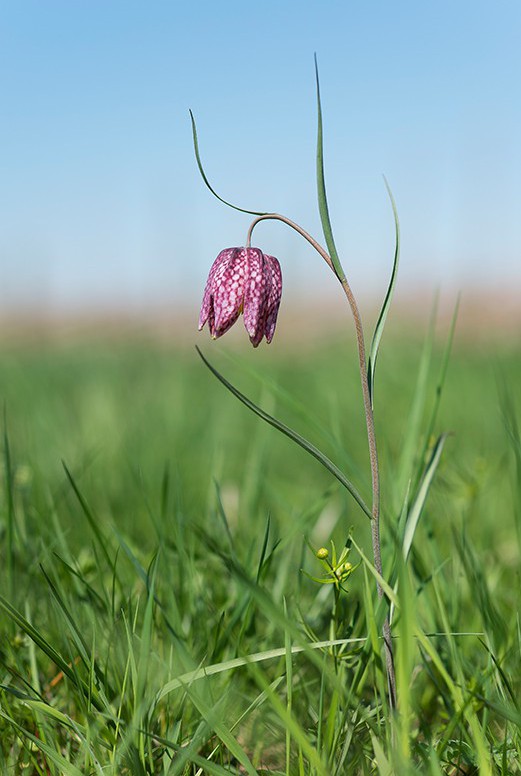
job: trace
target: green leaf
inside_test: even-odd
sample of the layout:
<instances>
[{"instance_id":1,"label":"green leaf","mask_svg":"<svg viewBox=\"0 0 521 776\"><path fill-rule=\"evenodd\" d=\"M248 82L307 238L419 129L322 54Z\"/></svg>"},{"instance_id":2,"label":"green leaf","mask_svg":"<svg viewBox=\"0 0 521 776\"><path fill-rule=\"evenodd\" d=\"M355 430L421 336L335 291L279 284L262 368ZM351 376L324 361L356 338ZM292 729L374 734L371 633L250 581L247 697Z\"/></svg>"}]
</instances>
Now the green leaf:
<instances>
[{"instance_id":1,"label":"green leaf","mask_svg":"<svg viewBox=\"0 0 521 776\"><path fill-rule=\"evenodd\" d=\"M161 699L178 689L182 688L186 685L207 677L231 671L254 663L287 657L287 646L284 646L227 660L223 662L200 667L168 681L157 693L154 703L157 705ZM328 650L335 646L359 645L365 642L367 638L356 637L344 639L331 639L318 642L309 642L304 645L291 645L291 654L307 653L311 650Z\"/></svg>"},{"instance_id":2,"label":"green leaf","mask_svg":"<svg viewBox=\"0 0 521 776\"><path fill-rule=\"evenodd\" d=\"M77 674L69 664L45 638L40 631L33 626L25 617L2 596L0 594L0 608L16 625L21 630L52 660L58 668L78 689L87 699L91 693L91 690L85 682L79 678ZM91 698L92 702L98 710L103 711L104 707L97 695Z\"/></svg>"},{"instance_id":3,"label":"green leaf","mask_svg":"<svg viewBox=\"0 0 521 776\"><path fill-rule=\"evenodd\" d=\"M402 546L404 558L407 559L411 548L415 532L436 470L440 460L444 444L448 435L449 434L445 433L438 437L431 456L425 469L415 500L410 509L405 527Z\"/></svg>"},{"instance_id":4,"label":"green leaf","mask_svg":"<svg viewBox=\"0 0 521 776\"><path fill-rule=\"evenodd\" d=\"M7 505L6 536L6 545L8 590L11 597L15 585L14 570L14 549L16 525L13 486L14 478L8 433L7 428L7 418L6 407L4 403L3 424L4 422L3 437L3 445L5 481L4 485Z\"/></svg>"},{"instance_id":5,"label":"green leaf","mask_svg":"<svg viewBox=\"0 0 521 776\"><path fill-rule=\"evenodd\" d=\"M8 722L19 735L22 740L30 741L33 747L41 751L60 769L60 773L66 776L82 776L83 772L78 769L61 754L46 742L34 735L29 731L21 726L7 714L0 709L0 716Z\"/></svg>"},{"instance_id":6,"label":"green leaf","mask_svg":"<svg viewBox=\"0 0 521 776\"><path fill-rule=\"evenodd\" d=\"M356 488L334 463L330 459L311 443L299 434L260 408L237 389L212 366L196 345L196 350L207 367L227 389L253 412L262 419L288 437L314 457L345 487L368 517L372 517L371 511Z\"/></svg>"},{"instance_id":7,"label":"green leaf","mask_svg":"<svg viewBox=\"0 0 521 776\"><path fill-rule=\"evenodd\" d=\"M426 457L420 458L423 445L422 426L429 387L429 379L432 362L438 299L436 295L430 318L427 334L425 338L419 363L416 381L409 410L404 438L402 443L396 480L396 491L402 500L404 517L406 518L410 503L410 497L415 491L415 487L421 477L421 466Z\"/></svg>"},{"instance_id":8,"label":"green leaf","mask_svg":"<svg viewBox=\"0 0 521 776\"><path fill-rule=\"evenodd\" d=\"M241 764L245 772L251 776L257 776L257 772L244 749L228 727L224 724L223 717L223 707L226 700L225 695L221 697L214 706L210 706L190 685L185 685L183 689L190 699L206 723L214 732L234 758Z\"/></svg>"},{"instance_id":9,"label":"green leaf","mask_svg":"<svg viewBox=\"0 0 521 776\"><path fill-rule=\"evenodd\" d=\"M64 461L62 459L62 465L68 480L72 488L84 514L103 554L110 569L115 573L114 561L111 558L107 548L108 544L106 537L103 534L99 527L99 521L93 513L78 487L72 475Z\"/></svg>"},{"instance_id":10,"label":"green leaf","mask_svg":"<svg viewBox=\"0 0 521 776\"><path fill-rule=\"evenodd\" d=\"M341 283L345 280L345 273L342 267L335 245L330 218L326 192L323 153L323 129L319 79L317 59L315 54L315 65L318 127L317 132L317 156L316 160L317 178L317 189L319 210L323 231L330 257L334 267L336 274Z\"/></svg>"},{"instance_id":11,"label":"green leaf","mask_svg":"<svg viewBox=\"0 0 521 776\"><path fill-rule=\"evenodd\" d=\"M424 447L421 458L422 460L425 456L429 442L434 432L434 427L437 419L445 382L454 339L455 330L459 311L460 297L458 296L451 321L448 337L443 354L440 372L436 386L435 395L432 411L426 430Z\"/></svg>"},{"instance_id":12,"label":"green leaf","mask_svg":"<svg viewBox=\"0 0 521 776\"><path fill-rule=\"evenodd\" d=\"M368 384L371 401L371 406L373 406L374 389L374 379L378 352L389 308L391 303L396 281L399 262L400 244L400 230L396 204L388 183L384 176L385 185L390 199L393 212L395 228L395 248L392 272L389 284L374 332L368 360Z\"/></svg>"},{"instance_id":13,"label":"green leaf","mask_svg":"<svg viewBox=\"0 0 521 776\"><path fill-rule=\"evenodd\" d=\"M199 151L199 147L195 120L192 111L189 111L192 125L192 129L194 149L198 168L205 184L212 194L220 201L229 207L238 211L256 216L267 215L267 212L253 211L236 206L221 197L214 189L211 185L205 173L202 163Z\"/></svg>"}]
</instances>

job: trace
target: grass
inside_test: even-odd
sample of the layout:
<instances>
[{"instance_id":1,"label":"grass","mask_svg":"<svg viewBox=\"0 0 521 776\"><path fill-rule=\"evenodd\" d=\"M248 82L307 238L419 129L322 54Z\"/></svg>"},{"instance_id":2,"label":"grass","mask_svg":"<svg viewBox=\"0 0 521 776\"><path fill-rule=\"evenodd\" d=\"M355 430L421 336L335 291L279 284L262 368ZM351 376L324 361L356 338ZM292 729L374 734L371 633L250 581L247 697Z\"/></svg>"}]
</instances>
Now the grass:
<instances>
[{"instance_id":1,"label":"grass","mask_svg":"<svg viewBox=\"0 0 521 776\"><path fill-rule=\"evenodd\" d=\"M5 411L0 518L2 558L0 612L0 773L57 774L413 774L520 774L521 688L520 632L521 448L516 424L521 376L521 352L510 344L481 347L456 341L437 417L429 424L443 366L443 346L434 341L430 353L419 338L387 335L380 357L374 405L382 468L384 562L392 601L399 707L395 716L388 711L380 634L384 613L375 596L368 519L325 469L275 430L257 420L214 379L192 350L139 342L2 349L0 374ZM321 448L355 483L367 500L371 491L355 355L343 339L285 350L281 345L246 352L232 342L200 344L204 352L241 390ZM347 580L348 592L312 580L324 571L308 545L343 548L351 530L350 562L360 564ZM424 501L418 502L418 521L406 563L399 537L438 434L451 431Z\"/></svg>"}]
</instances>

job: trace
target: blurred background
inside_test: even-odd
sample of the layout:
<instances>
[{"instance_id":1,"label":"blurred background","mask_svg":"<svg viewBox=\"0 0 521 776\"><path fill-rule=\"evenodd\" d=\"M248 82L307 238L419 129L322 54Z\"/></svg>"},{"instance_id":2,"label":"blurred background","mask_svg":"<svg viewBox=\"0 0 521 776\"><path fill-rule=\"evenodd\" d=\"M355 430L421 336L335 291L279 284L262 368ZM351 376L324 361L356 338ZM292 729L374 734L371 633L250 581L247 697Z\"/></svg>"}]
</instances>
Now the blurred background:
<instances>
[{"instance_id":1,"label":"blurred background","mask_svg":"<svg viewBox=\"0 0 521 776\"><path fill-rule=\"evenodd\" d=\"M210 180L220 194L243 208L283 212L321 239L315 192L316 110L313 53L319 58L324 118L326 177L335 237L354 289L369 304L376 304L386 289L393 254L394 226L382 175L387 176L398 206L402 231L402 256L397 309L426 313L437 290L448 309L463 290L462 318L481 325L489 314L509 325L520 323L517 299L521 281L521 105L519 98L521 7L517 2L367 2L264 2L261 7L240 2L169 2L24 0L0 3L0 309L4 333L14 334L37 323L39 330L73 321L134 321L138 326L162 319L175 337L191 339L208 268L222 247L243 244L250 217L229 209L213 198L197 173L188 110L196 115L202 159ZM307 245L283 225L270 223L258 226L254 242L283 261L286 312L317 307L329 312L335 281Z\"/></svg>"}]
</instances>

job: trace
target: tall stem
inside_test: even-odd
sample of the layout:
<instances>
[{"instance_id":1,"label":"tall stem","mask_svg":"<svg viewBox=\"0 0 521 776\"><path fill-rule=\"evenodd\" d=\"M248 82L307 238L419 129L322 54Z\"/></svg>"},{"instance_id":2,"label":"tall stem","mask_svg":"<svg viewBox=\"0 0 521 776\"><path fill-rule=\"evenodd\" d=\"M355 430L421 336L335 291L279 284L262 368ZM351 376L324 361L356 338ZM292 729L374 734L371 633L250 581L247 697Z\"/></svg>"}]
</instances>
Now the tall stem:
<instances>
[{"instance_id":1,"label":"tall stem","mask_svg":"<svg viewBox=\"0 0 521 776\"><path fill-rule=\"evenodd\" d=\"M377 572L383 577L381 554L380 527L380 482L374 418L369 389L365 345L361 316L354 295L346 278L339 278L330 256L316 240L297 224L284 216L276 213L261 215L254 219L248 231L246 246L251 247L251 238L253 230L260 221L267 220L278 220L289 226L306 239L325 261L336 276L341 284L351 310L355 326L362 391L370 460L372 487L372 508L371 531L374 565ZM396 684L389 617L386 612L383 627L383 638L385 647L386 665L388 683L389 701L391 708L396 707ZM383 589L377 580L377 590L379 599L383 598Z\"/></svg>"}]
</instances>

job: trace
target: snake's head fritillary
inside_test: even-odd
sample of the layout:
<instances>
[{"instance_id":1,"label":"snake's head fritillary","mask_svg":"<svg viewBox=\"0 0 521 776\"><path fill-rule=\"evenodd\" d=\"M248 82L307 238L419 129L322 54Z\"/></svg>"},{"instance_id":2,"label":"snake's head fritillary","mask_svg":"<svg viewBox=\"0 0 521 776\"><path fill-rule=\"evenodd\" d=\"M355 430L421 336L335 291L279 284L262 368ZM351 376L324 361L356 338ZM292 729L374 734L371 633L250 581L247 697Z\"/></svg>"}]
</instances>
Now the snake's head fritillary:
<instances>
[{"instance_id":1,"label":"snake's head fritillary","mask_svg":"<svg viewBox=\"0 0 521 776\"><path fill-rule=\"evenodd\" d=\"M263 338L270 344L273 338L282 291L282 277L280 265L276 258L265 254L258 248L236 247L221 251L211 267L205 289L199 319L199 331L208 322L211 336L215 339L227 332L236 321L242 312L244 316L244 324L253 346L257 347Z\"/></svg>"}]
</instances>

